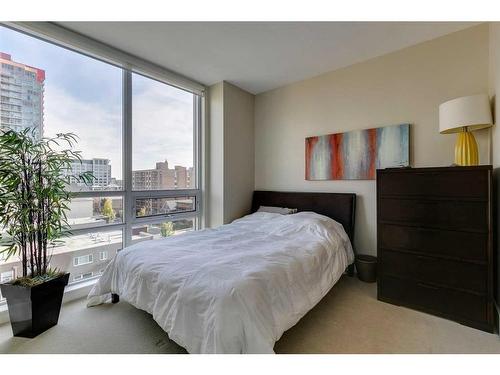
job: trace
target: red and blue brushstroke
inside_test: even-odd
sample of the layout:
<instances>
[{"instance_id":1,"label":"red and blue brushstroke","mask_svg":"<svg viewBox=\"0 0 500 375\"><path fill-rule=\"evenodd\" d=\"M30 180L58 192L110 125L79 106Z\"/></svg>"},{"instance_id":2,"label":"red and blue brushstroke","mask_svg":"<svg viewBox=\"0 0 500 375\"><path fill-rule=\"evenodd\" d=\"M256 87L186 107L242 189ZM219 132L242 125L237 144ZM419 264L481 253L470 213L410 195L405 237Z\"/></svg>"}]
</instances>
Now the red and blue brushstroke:
<instances>
[{"instance_id":1,"label":"red and blue brushstroke","mask_svg":"<svg viewBox=\"0 0 500 375\"><path fill-rule=\"evenodd\" d=\"M391 126L346 132L305 138L305 147L306 166L305 175L306 180L370 180L375 179L375 170L381 168L409 166L409 123Z\"/></svg>"}]
</instances>

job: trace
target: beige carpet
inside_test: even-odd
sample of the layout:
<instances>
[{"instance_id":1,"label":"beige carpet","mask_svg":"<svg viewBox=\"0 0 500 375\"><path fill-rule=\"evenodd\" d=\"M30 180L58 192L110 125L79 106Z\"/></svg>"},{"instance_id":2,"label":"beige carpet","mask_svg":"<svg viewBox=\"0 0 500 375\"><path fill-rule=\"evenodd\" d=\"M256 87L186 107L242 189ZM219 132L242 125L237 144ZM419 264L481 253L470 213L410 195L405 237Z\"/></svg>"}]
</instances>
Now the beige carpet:
<instances>
[{"instance_id":1,"label":"beige carpet","mask_svg":"<svg viewBox=\"0 0 500 375\"><path fill-rule=\"evenodd\" d=\"M404 308L376 301L376 285L363 283L356 279L344 277L327 296L294 327L285 333L274 348L277 353L500 353L500 336L482 332L456 323ZM123 302L116 305L104 305L86 309L84 299L63 305L59 324L34 339L12 338L9 324L0 326L0 352L5 353L185 353L183 349L170 340L167 335L153 320L149 315Z\"/></svg>"}]
</instances>

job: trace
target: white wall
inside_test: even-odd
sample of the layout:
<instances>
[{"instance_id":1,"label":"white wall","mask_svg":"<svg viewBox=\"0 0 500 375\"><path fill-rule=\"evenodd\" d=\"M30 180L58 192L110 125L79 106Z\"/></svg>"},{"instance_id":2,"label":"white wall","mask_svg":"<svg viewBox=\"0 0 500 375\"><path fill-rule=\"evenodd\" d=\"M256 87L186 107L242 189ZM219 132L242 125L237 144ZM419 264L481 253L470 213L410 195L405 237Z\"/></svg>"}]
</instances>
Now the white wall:
<instances>
[{"instance_id":1,"label":"white wall","mask_svg":"<svg viewBox=\"0 0 500 375\"><path fill-rule=\"evenodd\" d=\"M209 126L207 131L209 140L208 153L208 160L209 170L207 174L207 183L208 187L206 197L208 201L207 206L208 212L206 226L211 227L217 226L223 224L224 210L224 123L223 106L224 102L223 97L223 83L221 82L208 88L208 98Z\"/></svg>"},{"instance_id":2,"label":"white wall","mask_svg":"<svg viewBox=\"0 0 500 375\"><path fill-rule=\"evenodd\" d=\"M455 135L440 135L438 131L438 107L440 103L456 97L488 92L489 26L484 24L336 71L257 95L255 101L255 189L295 191L353 192L358 194L357 204L355 245L358 251L372 254L376 253L376 196L375 181L305 181L304 176L304 138L310 136L409 122L413 124L411 134L411 160L413 166L446 166L453 162ZM475 133L480 149L480 163L488 164L489 139L487 130Z\"/></svg>"},{"instance_id":3,"label":"white wall","mask_svg":"<svg viewBox=\"0 0 500 375\"><path fill-rule=\"evenodd\" d=\"M208 102L210 122L209 138L210 150L209 156L210 160L209 186L208 197L209 216L208 227L214 227L228 223L237 218L249 213L254 185L254 178L255 174L254 165L254 95L226 82L221 82L210 87Z\"/></svg>"},{"instance_id":4,"label":"white wall","mask_svg":"<svg viewBox=\"0 0 500 375\"><path fill-rule=\"evenodd\" d=\"M255 172L254 163L255 159L254 124L254 102L255 96L235 86L224 82L224 98L225 134L224 132L226 162L225 165L225 192L224 223L230 222L237 218L249 213L251 206L251 201L255 183Z\"/></svg>"}]
</instances>

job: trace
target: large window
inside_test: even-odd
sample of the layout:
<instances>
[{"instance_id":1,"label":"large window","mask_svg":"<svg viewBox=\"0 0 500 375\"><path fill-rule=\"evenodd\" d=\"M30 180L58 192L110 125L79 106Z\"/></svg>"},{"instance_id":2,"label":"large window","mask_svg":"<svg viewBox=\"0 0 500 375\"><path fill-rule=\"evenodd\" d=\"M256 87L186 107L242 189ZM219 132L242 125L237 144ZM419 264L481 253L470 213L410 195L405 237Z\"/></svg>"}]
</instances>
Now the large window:
<instances>
[{"instance_id":1,"label":"large window","mask_svg":"<svg viewBox=\"0 0 500 375\"><path fill-rule=\"evenodd\" d=\"M161 80L149 78L0 25L0 130L32 128L36 130L36 137L53 136L64 131L77 134L78 143L75 147L81 154L81 160L74 160L70 170L64 172L70 180L70 188L77 196L71 202L68 218L72 233L52 249L51 266L71 273L70 283L79 282L98 277L115 254L123 247L139 241L162 238L196 229L199 223L201 200L199 181L200 165L199 141L201 118L201 95L169 85ZM0 253L0 274L4 280L17 277L21 266L18 258L6 260ZM70 176L91 171L94 178L91 184L83 183Z\"/></svg>"}]
</instances>

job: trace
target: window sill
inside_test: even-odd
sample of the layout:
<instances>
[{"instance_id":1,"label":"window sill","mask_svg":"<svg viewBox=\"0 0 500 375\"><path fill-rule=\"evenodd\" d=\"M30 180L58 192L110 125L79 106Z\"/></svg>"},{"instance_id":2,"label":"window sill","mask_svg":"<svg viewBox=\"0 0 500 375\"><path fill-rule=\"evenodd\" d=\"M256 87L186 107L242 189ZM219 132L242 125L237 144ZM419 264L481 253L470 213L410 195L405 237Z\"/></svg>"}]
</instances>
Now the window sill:
<instances>
[{"instance_id":1,"label":"window sill","mask_svg":"<svg viewBox=\"0 0 500 375\"><path fill-rule=\"evenodd\" d=\"M63 304L70 302L74 300L82 298L87 296L91 289L93 285L97 282L98 278L95 278L90 280L84 281L70 285L65 288L65 292L63 298ZM3 324L9 322L9 317L7 305L6 303L0 306L0 324Z\"/></svg>"}]
</instances>

